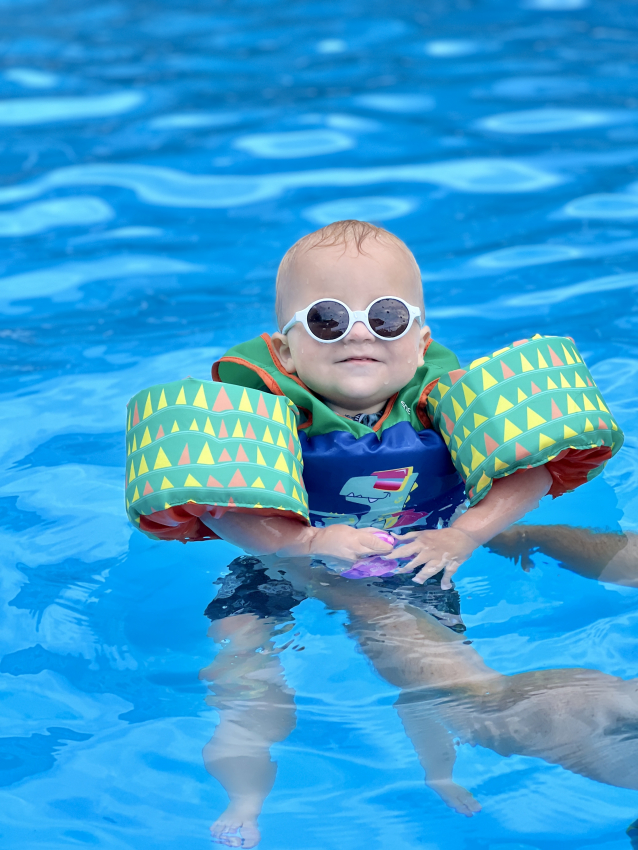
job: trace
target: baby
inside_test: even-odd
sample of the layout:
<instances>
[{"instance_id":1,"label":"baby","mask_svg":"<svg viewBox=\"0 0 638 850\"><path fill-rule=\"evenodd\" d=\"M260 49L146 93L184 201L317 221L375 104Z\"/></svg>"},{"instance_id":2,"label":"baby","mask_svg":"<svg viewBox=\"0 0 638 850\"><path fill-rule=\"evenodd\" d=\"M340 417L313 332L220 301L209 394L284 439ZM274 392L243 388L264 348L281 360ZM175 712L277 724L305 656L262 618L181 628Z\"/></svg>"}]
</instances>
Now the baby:
<instances>
[{"instance_id":1,"label":"baby","mask_svg":"<svg viewBox=\"0 0 638 850\"><path fill-rule=\"evenodd\" d=\"M404 243L388 231L361 221L345 221L332 224L299 240L284 256L277 278L276 312L280 330L271 336L270 349L278 369L314 393L335 414L374 427L387 416L396 394L413 381L431 341L430 328L425 324L422 283L416 259ZM460 515L447 527L403 532L400 547L372 530L334 521L321 527L306 527L291 519L258 517L236 512L204 521L218 536L255 555L311 556L351 563L372 555L409 560L400 572L418 571L413 580L420 584L443 570L441 588L450 589L453 574L472 552L537 506L539 500L549 492L553 479L544 465L497 480L481 502ZM376 474L376 464L367 474ZM311 512L313 494L309 486Z\"/></svg>"}]
</instances>

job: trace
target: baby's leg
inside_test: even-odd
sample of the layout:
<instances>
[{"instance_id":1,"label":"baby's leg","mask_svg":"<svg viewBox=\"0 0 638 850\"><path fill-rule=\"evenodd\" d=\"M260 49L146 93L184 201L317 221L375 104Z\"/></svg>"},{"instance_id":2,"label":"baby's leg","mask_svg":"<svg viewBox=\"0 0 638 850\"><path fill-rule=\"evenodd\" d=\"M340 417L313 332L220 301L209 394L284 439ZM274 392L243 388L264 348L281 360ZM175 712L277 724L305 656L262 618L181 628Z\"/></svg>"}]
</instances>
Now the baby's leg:
<instances>
[{"instance_id":1,"label":"baby's leg","mask_svg":"<svg viewBox=\"0 0 638 850\"><path fill-rule=\"evenodd\" d=\"M558 561L561 566L587 578L638 588L638 535L630 532L624 533L607 532L563 525L550 526L518 525L507 530L491 540L487 546L490 550L505 557L520 560L524 569L529 570L533 565L529 553L539 551Z\"/></svg>"},{"instance_id":2,"label":"baby's leg","mask_svg":"<svg viewBox=\"0 0 638 850\"><path fill-rule=\"evenodd\" d=\"M204 764L208 772L222 784L229 797L229 806L211 828L213 840L229 846L254 847L260 839L257 821L264 802L275 781L276 765L270 758L270 745L286 738L295 727L294 694L286 685L281 664L273 640L276 632L282 630L273 621L245 613L213 622L209 634L223 646L212 664L200 671L200 678L208 681L214 694L206 700L219 711L220 721L213 736L203 749Z\"/></svg>"},{"instance_id":3,"label":"baby's leg","mask_svg":"<svg viewBox=\"0 0 638 850\"><path fill-rule=\"evenodd\" d=\"M212 664L200 671L200 678L209 681L214 694L206 700L218 709L220 721L213 736L203 750L204 763L208 772L222 784L229 797L229 806L211 828L213 839L229 846L254 847L260 839L257 821L265 799L272 789L276 773L276 765L270 758L270 745L286 738L295 727L294 694L286 686L281 664L272 639L277 629L276 624L252 614L241 614L212 623L210 632L215 641L222 642L222 648Z\"/></svg>"}]
</instances>

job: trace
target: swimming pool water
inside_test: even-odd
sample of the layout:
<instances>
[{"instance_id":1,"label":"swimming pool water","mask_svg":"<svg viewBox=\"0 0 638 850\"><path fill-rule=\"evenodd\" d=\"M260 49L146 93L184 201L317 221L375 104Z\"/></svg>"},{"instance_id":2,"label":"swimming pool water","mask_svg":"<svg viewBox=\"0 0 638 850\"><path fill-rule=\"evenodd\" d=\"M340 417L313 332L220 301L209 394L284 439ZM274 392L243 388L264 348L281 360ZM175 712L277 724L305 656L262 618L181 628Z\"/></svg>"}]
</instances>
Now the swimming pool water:
<instances>
[{"instance_id":1,"label":"swimming pool water","mask_svg":"<svg viewBox=\"0 0 638 850\"><path fill-rule=\"evenodd\" d=\"M284 249L305 233L332 220L357 217L385 224L410 244L422 268L429 316L435 337L467 361L534 332L573 335L627 437L625 448L596 483L542 507L532 521L638 530L638 362L636 296L638 288L638 11L635 4L594 0L331 2L0 0L0 345L2 353L0 535L2 738L0 831L4 848L197 848L209 846L208 826L227 804L223 790L204 770L201 752L217 721L197 674L216 654L203 612L213 595L212 583L239 552L225 543L180 545L151 542L128 526L123 505L124 404L141 386L191 375L207 379L212 360L232 344L273 327L273 276ZM587 779L540 760L459 745L454 777L482 802L483 811L471 820L454 813L423 785L423 771L392 707L397 691L377 676L344 630L345 617L309 598L296 609L295 643L280 655L297 702L297 728L272 750L280 771L261 820L264 850L346 850L630 848L625 829L638 814L638 793ZM556 667L587 667L626 678L635 675L638 646L638 591L585 580L539 554L530 573L483 549L458 573L467 637L488 664L505 674Z\"/></svg>"}]
</instances>

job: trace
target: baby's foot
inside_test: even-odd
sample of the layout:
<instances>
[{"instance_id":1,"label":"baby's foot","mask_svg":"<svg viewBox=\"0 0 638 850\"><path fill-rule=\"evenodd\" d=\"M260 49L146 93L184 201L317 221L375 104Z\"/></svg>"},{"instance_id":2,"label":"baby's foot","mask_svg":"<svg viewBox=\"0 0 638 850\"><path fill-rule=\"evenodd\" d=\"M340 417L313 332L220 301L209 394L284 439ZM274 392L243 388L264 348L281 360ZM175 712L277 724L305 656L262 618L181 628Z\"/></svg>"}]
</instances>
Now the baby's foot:
<instances>
[{"instance_id":1,"label":"baby's foot","mask_svg":"<svg viewBox=\"0 0 638 850\"><path fill-rule=\"evenodd\" d=\"M252 814L246 813L231 805L225 811L210 828L212 840L216 843L229 847L248 848L255 848L261 839L261 835L257 825L257 818Z\"/></svg>"},{"instance_id":2,"label":"baby's foot","mask_svg":"<svg viewBox=\"0 0 638 850\"><path fill-rule=\"evenodd\" d=\"M441 798L448 806L460 814L470 817L481 811L481 805L468 790L450 780L440 780L427 783Z\"/></svg>"}]
</instances>

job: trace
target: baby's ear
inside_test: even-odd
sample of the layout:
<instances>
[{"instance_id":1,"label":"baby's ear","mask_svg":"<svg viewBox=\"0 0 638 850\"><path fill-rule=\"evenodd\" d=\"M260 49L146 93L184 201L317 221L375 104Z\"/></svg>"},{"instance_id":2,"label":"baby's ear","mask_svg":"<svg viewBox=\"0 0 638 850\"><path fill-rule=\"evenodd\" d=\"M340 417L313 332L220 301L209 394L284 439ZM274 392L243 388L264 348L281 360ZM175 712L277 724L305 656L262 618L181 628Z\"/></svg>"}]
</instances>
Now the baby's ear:
<instances>
[{"instance_id":1,"label":"baby's ear","mask_svg":"<svg viewBox=\"0 0 638 850\"><path fill-rule=\"evenodd\" d=\"M424 363L424 356L426 348L431 338L431 331L428 325L424 325L420 330L418 352L418 366L421 367Z\"/></svg>"},{"instance_id":2,"label":"baby's ear","mask_svg":"<svg viewBox=\"0 0 638 850\"><path fill-rule=\"evenodd\" d=\"M271 335L272 346L278 359L285 371L292 374L296 373L295 365L292 356L287 336L279 332L276 332Z\"/></svg>"}]
</instances>

